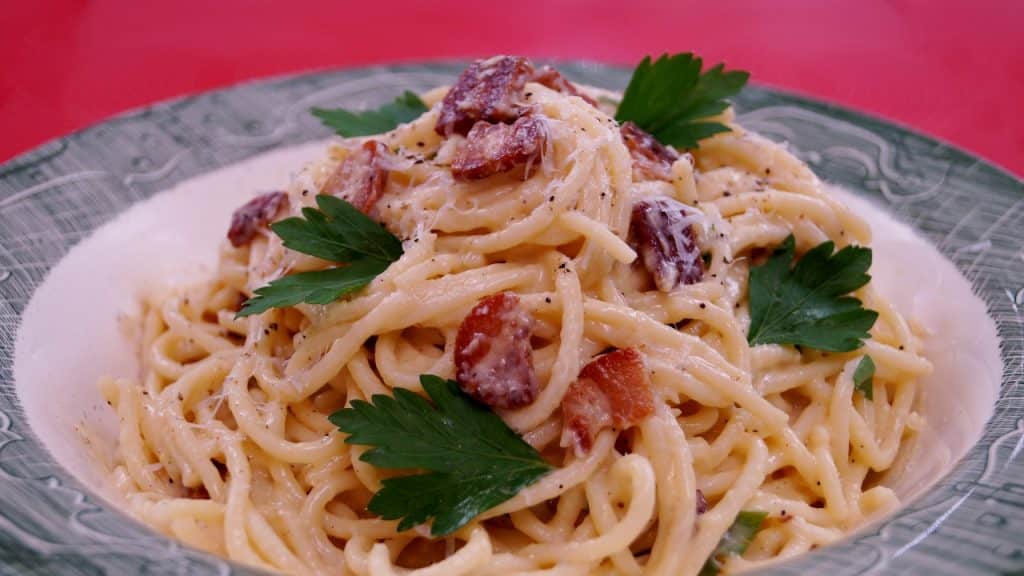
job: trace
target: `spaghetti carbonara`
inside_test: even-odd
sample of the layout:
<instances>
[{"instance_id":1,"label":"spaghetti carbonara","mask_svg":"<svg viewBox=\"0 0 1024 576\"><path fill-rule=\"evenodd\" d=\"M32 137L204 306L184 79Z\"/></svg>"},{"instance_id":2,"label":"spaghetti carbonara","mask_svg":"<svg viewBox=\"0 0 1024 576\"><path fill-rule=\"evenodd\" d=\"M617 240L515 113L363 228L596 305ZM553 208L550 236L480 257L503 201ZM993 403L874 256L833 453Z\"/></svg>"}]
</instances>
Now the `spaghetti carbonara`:
<instances>
[{"instance_id":1,"label":"spaghetti carbonara","mask_svg":"<svg viewBox=\"0 0 1024 576\"><path fill-rule=\"evenodd\" d=\"M748 345L750 269L793 234L798 255L829 239L840 247L870 244L870 226L827 194L813 172L783 147L742 129L727 110L716 118L730 127L686 153L662 146L641 130L615 122L598 90L576 88L549 69L502 71L508 57L478 62L456 85L423 94L428 112L383 134L341 140L297 176L287 193L255 199L236 218L214 274L202 285L173 288L147 299L139 341L142 370L139 379L106 379L99 385L119 417L119 447L113 476L138 518L189 545L253 566L293 574L698 574L742 510L767 514L745 553L719 558L716 566L726 574L814 549L899 506L895 494L880 482L908 435L923 424L914 410L918 379L931 369L909 324L868 283L853 294L879 316L862 348L837 354L781 344ZM554 467L550 473L447 537L431 539L428 525L404 531L365 510L383 478L393 475L359 459L367 447L348 444L327 416L352 403L402 387L422 394L421 374L456 379L467 394L486 404ZM235 315L254 290L286 275L328 268L333 264L289 249L264 225L315 206L318 193L346 199L403 241L404 253L364 288L327 305L302 303L243 317ZM855 391L854 373L865 354L875 361L872 400Z\"/></svg>"}]
</instances>

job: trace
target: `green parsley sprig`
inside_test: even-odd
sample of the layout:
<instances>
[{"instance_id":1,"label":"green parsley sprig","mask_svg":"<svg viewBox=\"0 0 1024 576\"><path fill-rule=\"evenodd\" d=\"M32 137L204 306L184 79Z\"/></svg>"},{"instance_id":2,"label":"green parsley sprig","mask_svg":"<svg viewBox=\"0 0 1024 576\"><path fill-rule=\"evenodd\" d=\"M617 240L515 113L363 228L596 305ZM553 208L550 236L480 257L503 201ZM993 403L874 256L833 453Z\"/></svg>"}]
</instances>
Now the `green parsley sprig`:
<instances>
[{"instance_id":1,"label":"green parsley sprig","mask_svg":"<svg viewBox=\"0 0 1024 576\"><path fill-rule=\"evenodd\" d=\"M271 224L270 229L280 237L287 248L333 262L350 262L364 258L395 262L403 253L401 241L376 222L346 201L330 195L317 195L316 200L317 208L306 207L301 210L304 218L296 217L288 218Z\"/></svg>"},{"instance_id":2,"label":"green parsley sprig","mask_svg":"<svg viewBox=\"0 0 1024 576\"><path fill-rule=\"evenodd\" d=\"M873 360L870 356L864 355L855 369L853 376L854 388L862 393L867 400L873 400L873 377L875 373L876 366Z\"/></svg>"},{"instance_id":3,"label":"green parsley sprig","mask_svg":"<svg viewBox=\"0 0 1024 576\"><path fill-rule=\"evenodd\" d=\"M407 530L432 518L431 534L436 537L452 533L481 513L507 500L549 472L551 468L537 452L490 410L463 393L455 382L430 375L424 375L419 379L431 402L408 390L396 388L393 396L374 395L369 402L354 400L351 406L331 415L329 420L347 435L345 443L373 446L359 458L379 468L427 471L383 480L382 487L369 502L368 510L386 519L401 519L398 530Z\"/></svg>"},{"instance_id":4,"label":"green parsley sprig","mask_svg":"<svg viewBox=\"0 0 1024 576\"><path fill-rule=\"evenodd\" d=\"M721 113L730 106L726 98L738 93L748 81L750 73L743 71L726 71L722 63L702 73L703 60L690 52L672 55L665 54L653 61L648 55L635 69L617 110L616 119L620 122L631 121L654 136L660 143L681 148L697 148L700 140L730 130L725 124L707 120Z\"/></svg>"},{"instance_id":5,"label":"green parsley sprig","mask_svg":"<svg viewBox=\"0 0 1024 576\"><path fill-rule=\"evenodd\" d=\"M316 199L318 209L307 207L302 209L303 218L293 217L271 224L270 229L281 238L286 248L330 261L348 263L341 267L318 271L304 272L282 277L261 288L256 289L254 297L246 301L236 316L243 317L264 312L270 308L293 306L300 303L326 304L364 287L401 257L403 253L401 241L376 222L345 201L329 195L318 195Z\"/></svg>"},{"instance_id":6,"label":"green parsley sprig","mask_svg":"<svg viewBox=\"0 0 1024 576\"><path fill-rule=\"evenodd\" d=\"M406 91L392 102L384 105L377 109L358 112L353 112L342 109L334 109L312 108L311 113L320 119L324 125L333 129L338 134L344 137L350 137L380 134L391 130L403 123L410 122L428 110L423 101L414 92Z\"/></svg>"},{"instance_id":7,"label":"green parsley sprig","mask_svg":"<svg viewBox=\"0 0 1024 576\"><path fill-rule=\"evenodd\" d=\"M790 234L765 263L751 268L749 278L749 297L751 321L748 333L749 345L776 343L798 345L833 352L847 352L861 347L878 316L877 312L863 308L860 300L848 294L868 283L872 254L868 247L848 246L833 254L834 243L827 241L810 250L791 268L795 255L795 238Z\"/></svg>"},{"instance_id":8,"label":"green parsley sprig","mask_svg":"<svg viewBox=\"0 0 1024 576\"><path fill-rule=\"evenodd\" d=\"M722 563L726 557L734 555L742 555L746 550L754 537L759 531L763 522L767 516L767 512L757 511L741 511L737 516L734 522L722 537L715 549L702 568L697 576L715 576L720 572Z\"/></svg>"}]
</instances>

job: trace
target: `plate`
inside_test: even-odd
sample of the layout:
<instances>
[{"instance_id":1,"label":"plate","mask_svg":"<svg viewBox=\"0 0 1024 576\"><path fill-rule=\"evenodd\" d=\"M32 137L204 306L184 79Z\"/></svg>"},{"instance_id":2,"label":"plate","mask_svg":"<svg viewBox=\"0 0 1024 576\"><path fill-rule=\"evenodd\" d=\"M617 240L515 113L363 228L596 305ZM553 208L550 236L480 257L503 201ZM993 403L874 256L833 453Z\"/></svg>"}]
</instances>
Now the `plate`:
<instances>
[{"instance_id":1,"label":"plate","mask_svg":"<svg viewBox=\"0 0 1024 576\"><path fill-rule=\"evenodd\" d=\"M182 181L270 150L320 139L330 135L307 111L312 106L374 107L406 89L421 90L452 81L465 61L312 73L266 80L199 94L134 111L51 142L0 166L0 574L248 574L257 572L186 547L154 533L94 495L55 461L28 425L13 384L15 332L29 300L46 275L71 247L128 207ZM937 485L894 515L869 526L841 542L765 569L764 574L791 575L826 572L835 576L884 573L973 574L1020 574L1024 569L1024 255L1024 183L986 161L905 128L832 105L767 88L750 87L735 102L743 126L784 142L824 180L841 185L882 206L928 239L967 277L997 323L1004 369L998 402L979 442ZM589 63L561 63L558 67L575 81L621 90L629 78L629 70Z\"/></svg>"}]
</instances>

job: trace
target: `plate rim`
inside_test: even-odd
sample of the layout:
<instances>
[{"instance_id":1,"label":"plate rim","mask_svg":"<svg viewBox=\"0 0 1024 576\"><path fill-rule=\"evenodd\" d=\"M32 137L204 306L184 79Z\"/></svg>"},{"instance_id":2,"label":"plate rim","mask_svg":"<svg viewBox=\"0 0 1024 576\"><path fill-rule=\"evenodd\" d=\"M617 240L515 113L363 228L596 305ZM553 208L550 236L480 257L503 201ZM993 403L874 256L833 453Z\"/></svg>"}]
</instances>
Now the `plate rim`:
<instances>
[{"instance_id":1,"label":"plate rim","mask_svg":"<svg viewBox=\"0 0 1024 576\"><path fill-rule=\"evenodd\" d=\"M239 80L204 90L193 90L124 109L92 121L60 135L48 138L0 163L0 179L6 175L11 166L40 149L113 121L131 117L152 109L164 107L207 94L255 85L284 81L311 75L409 67L440 66L464 66L473 60L464 58L413 59L364 65L314 67ZM831 109L872 121L893 126L903 131L931 140L963 155L982 161L986 166L1024 185L1024 175L1018 175L1011 169L985 156L947 138L878 112L867 110L857 106L840 103L794 88L767 82L751 80L746 87L785 96L790 99ZM552 57L534 58L534 61L560 66L565 65L592 66L629 73L633 68L625 64L596 60Z\"/></svg>"}]
</instances>

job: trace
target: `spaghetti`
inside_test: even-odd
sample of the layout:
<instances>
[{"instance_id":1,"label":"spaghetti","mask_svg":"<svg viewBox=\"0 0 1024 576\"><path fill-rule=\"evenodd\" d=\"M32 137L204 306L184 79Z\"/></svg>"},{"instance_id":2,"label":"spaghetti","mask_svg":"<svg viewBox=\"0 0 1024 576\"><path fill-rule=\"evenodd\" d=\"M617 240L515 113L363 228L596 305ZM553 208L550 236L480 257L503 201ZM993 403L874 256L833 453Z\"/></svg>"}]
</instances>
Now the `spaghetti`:
<instances>
[{"instance_id":1,"label":"spaghetti","mask_svg":"<svg viewBox=\"0 0 1024 576\"><path fill-rule=\"evenodd\" d=\"M760 510L769 515L745 554L724 561L727 573L800 554L834 540L898 505L897 497L877 479L891 466L906 436L922 424L914 409L918 378L931 370L909 325L869 284L854 294L880 316L863 348L845 354L776 345L748 346L746 335L750 320L747 286L751 263L793 233L799 253L828 239L840 246L870 244L870 226L828 195L810 169L782 147L741 128L728 110L720 118L732 131L709 138L690 154L675 155L664 178L645 178L625 144L618 124L591 100L537 81L525 84L530 118L541 119L545 133L540 157L524 169L467 179L453 178L451 167L463 138L435 131L446 88L424 94L429 112L375 139L387 147L387 178L368 213L404 241L404 255L360 293L325 306L303 304L236 319L239 302L284 273L323 269L328 263L287 249L265 229L237 247L225 242L218 267L209 281L147 299L140 338L141 379L104 379L99 386L121 420L115 480L141 520L186 543L246 564L292 574L549 574L697 574L741 510ZM531 359L540 388L527 404L498 410L502 419L558 468L449 537L432 540L424 526L399 533L396 523L367 514L365 506L386 475L358 458L367 448L348 445L326 417L351 402L402 387L421 393L420 374L456 377L456 337L462 320L481 299L499 293L513 293L532 320ZM565 440L561 403L586 364L610 348L638 350L649 373L654 409L631 430L600 429L585 451ZM634 204L654 196L681 202L706 261L700 280L664 291L654 285L628 235ZM340 166L360 150L365 138L333 143L325 160L307 167L288 189L287 211L294 215L332 187ZM854 393L853 371L866 353L876 362L872 401Z\"/></svg>"}]
</instances>

